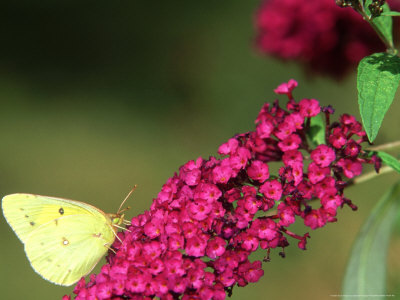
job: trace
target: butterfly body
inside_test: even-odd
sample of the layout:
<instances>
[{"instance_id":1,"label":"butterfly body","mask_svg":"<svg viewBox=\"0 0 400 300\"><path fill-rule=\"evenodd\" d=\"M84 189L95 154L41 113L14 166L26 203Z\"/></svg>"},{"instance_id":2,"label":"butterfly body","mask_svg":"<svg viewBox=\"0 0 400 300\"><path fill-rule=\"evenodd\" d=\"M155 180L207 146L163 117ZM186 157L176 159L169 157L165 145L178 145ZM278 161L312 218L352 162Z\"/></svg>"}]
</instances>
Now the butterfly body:
<instances>
[{"instance_id":1,"label":"butterfly body","mask_svg":"<svg viewBox=\"0 0 400 300\"><path fill-rule=\"evenodd\" d=\"M12 194L2 198L2 205L3 213L8 223L24 245L26 255L35 271L45 279L57 284L66 286L71 285L90 272L101 258L105 255L115 239L117 226L122 223L123 219L119 214L106 214L95 207L82 202L59 198L28 194Z\"/></svg>"}]
</instances>

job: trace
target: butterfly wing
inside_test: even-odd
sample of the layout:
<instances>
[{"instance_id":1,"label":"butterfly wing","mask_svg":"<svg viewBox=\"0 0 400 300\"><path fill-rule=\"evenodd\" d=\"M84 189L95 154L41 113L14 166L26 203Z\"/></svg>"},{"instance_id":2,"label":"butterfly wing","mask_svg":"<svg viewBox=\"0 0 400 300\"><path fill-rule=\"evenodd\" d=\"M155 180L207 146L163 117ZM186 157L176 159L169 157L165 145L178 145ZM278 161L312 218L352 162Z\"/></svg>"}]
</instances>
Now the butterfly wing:
<instances>
[{"instance_id":1,"label":"butterfly wing","mask_svg":"<svg viewBox=\"0 0 400 300\"><path fill-rule=\"evenodd\" d=\"M80 214L98 215L100 214L104 215L104 213L98 209L82 202L52 197L29 194L12 194L2 198L2 205L3 213L7 221L22 242L24 243L31 232L32 232L40 226L58 218L64 216Z\"/></svg>"},{"instance_id":2,"label":"butterfly wing","mask_svg":"<svg viewBox=\"0 0 400 300\"><path fill-rule=\"evenodd\" d=\"M71 285L90 272L112 244L115 238L111 223L104 217L84 214L82 215L71 215L58 218L40 226L30 233L25 242L25 252L34 270L44 278L54 283L67 286Z\"/></svg>"}]
</instances>

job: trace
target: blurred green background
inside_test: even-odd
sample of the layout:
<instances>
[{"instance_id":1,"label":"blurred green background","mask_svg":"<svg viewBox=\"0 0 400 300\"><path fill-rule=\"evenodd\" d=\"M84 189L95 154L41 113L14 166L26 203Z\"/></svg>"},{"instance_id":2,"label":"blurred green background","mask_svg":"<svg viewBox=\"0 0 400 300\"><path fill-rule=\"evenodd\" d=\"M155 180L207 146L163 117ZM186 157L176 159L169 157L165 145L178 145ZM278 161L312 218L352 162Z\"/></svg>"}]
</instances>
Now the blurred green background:
<instances>
[{"instance_id":1,"label":"blurred green background","mask_svg":"<svg viewBox=\"0 0 400 300\"><path fill-rule=\"evenodd\" d=\"M253 14L259 4L257 0L183 1L25 1L6 3L1 13L0 82L0 195L23 192L63 197L88 202L107 212L115 212L121 201L136 183L138 187L130 201L129 218L147 209L165 181L187 160L215 155L219 145L235 134L253 129L255 118L264 101L274 101L273 88L293 77L300 82L294 96L319 99L323 105L333 104L338 114L345 112L358 115L354 73L340 83L326 78L308 78L296 64L284 63L260 55L254 48ZM385 175L372 182L348 189L347 194L360 208L356 213L346 207L339 215L339 222L311 233L307 251L298 250L295 242L288 248L285 260L279 257L278 250L271 253L272 261L264 266L265 275L258 283L234 290L232 299L332 299L331 295L340 294L342 277L352 242L368 212L387 187L397 179L395 175ZM25 256L22 245L4 220L0 217L0 282L2 299L59 299L74 289L56 286L43 280L31 268ZM400 121L393 112L400 108L395 102L377 140L377 144L397 139ZM388 291L395 292L399 271L396 255L392 254ZM400 251L400 243L398 239L393 241L392 252ZM298 226L292 229L302 235L308 229Z\"/></svg>"}]
</instances>

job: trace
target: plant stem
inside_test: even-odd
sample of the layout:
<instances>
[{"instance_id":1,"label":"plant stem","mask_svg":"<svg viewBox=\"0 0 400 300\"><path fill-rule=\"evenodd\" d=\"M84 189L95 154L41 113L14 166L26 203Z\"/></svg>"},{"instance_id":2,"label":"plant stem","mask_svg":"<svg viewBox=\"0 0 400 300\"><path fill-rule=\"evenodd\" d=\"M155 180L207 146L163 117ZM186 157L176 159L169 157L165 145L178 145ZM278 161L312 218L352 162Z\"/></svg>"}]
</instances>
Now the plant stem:
<instances>
[{"instance_id":1,"label":"plant stem","mask_svg":"<svg viewBox=\"0 0 400 300\"><path fill-rule=\"evenodd\" d=\"M378 176L394 171L391 167L387 166L385 166L380 169L379 173L377 173L374 171L372 171L356 178L353 180L353 184L357 184L365 182Z\"/></svg>"},{"instance_id":2,"label":"plant stem","mask_svg":"<svg viewBox=\"0 0 400 300\"><path fill-rule=\"evenodd\" d=\"M358 6L353 7L357 12L361 14L364 19L365 20L366 20L375 31L379 37L385 45L389 54L391 54L396 55L397 51L392 42L393 41L388 40L379 28L373 21L373 18L372 18L366 13L364 3L366 1L362 1L363 3L360 2Z\"/></svg>"},{"instance_id":3,"label":"plant stem","mask_svg":"<svg viewBox=\"0 0 400 300\"><path fill-rule=\"evenodd\" d=\"M393 142L392 142L376 146L368 148L367 150L373 151L388 150L393 149L399 147L400 147L400 141L395 141Z\"/></svg>"}]
</instances>

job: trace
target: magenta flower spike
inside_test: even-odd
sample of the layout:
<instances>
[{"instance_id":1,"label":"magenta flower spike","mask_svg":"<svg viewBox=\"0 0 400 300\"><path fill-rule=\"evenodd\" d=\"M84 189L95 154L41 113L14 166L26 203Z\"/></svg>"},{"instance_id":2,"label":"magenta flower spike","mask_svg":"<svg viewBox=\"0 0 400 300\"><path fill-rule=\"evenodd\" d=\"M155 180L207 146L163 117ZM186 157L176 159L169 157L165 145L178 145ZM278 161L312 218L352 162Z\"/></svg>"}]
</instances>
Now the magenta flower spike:
<instances>
[{"instance_id":1,"label":"magenta flower spike","mask_svg":"<svg viewBox=\"0 0 400 300\"><path fill-rule=\"evenodd\" d=\"M117 233L122 242L116 240L105 264L99 274L91 276L88 284L83 277L74 288L75 299L154 299L224 299L233 292L235 286L242 287L258 281L264 274L263 265L268 273L267 263L273 250L277 248L280 256L285 257L284 249L293 241L297 241L298 247L305 250L309 233L294 233L289 230L290 225L300 221L313 230L337 221L338 209L346 205L355 210L356 206L344 196L344 188L350 184L353 177L361 174L364 164L372 164L379 170L379 157L369 157L360 146L367 140L359 122L351 115L343 115L338 122L330 123L332 107L322 108L316 99L302 99L297 103L293 98L292 91L297 85L297 81L291 80L277 87L275 93L287 95L288 101L285 109L277 102L264 104L256 120L256 128L252 131L236 135L218 148L219 157L201 158L185 163L164 185L148 211L133 218L127 231ZM325 117L326 144L312 145L307 137L310 126L310 119L320 114ZM265 249L264 261L251 261L249 256L258 249ZM272 174L268 164L273 161L281 162L278 174ZM62 299L70 299L69 295Z\"/></svg>"}]
</instances>

